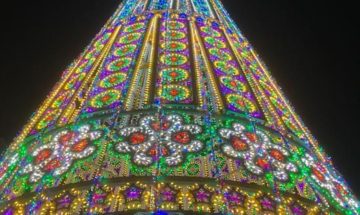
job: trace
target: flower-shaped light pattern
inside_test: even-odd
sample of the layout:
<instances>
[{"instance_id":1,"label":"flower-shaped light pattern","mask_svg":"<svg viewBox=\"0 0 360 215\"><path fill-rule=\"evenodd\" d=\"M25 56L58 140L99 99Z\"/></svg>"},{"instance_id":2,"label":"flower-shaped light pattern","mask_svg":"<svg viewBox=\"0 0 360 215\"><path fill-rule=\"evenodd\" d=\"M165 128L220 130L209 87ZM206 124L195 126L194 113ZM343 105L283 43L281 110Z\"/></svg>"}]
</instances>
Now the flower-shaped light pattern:
<instances>
[{"instance_id":1,"label":"flower-shaped light pattern","mask_svg":"<svg viewBox=\"0 0 360 215\"><path fill-rule=\"evenodd\" d=\"M127 74L123 73L115 73L106 77L102 80L100 81L99 86L103 88L110 88L118 85L123 83L126 79L127 78Z\"/></svg>"},{"instance_id":2,"label":"flower-shaped light pattern","mask_svg":"<svg viewBox=\"0 0 360 215\"><path fill-rule=\"evenodd\" d=\"M172 67L168 68L161 70L160 75L161 78L166 82L178 82L186 80L189 76L189 72L187 70L175 67Z\"/></svg>"},{"instance_id":3,"label":"flower-shaped light pattern","mask_svg":"<svg viewBox=\"0 0 360 215\"><path fill-rule=\"evenodd\" d=\"M172 30L170 31L164 31L162 34L163 37L168 38L172 40L180 40L186 37L186 34L180 31L176 31Z\"/></svg>"},{"instance_id":4,"label":"flower-shaped light pattern","mask_svg":"<svg viewBox=\"0 0 360 215\"><path fill-rule=\"evenodd\" d=\"M310 167L311 174L311 178L321 187L329 191L330 195L343 207L349 206L355 211L359 209L359 205L357 201L351 196L350 192L342 182L338 178L338 177L333 174L321 163L315 160L316 159L309 154L306 154L302 159L306 166Z\"/></svg>"},{"instance_id":5,"label":"flower-shaped light pattern","mask_svg":"<svg viewBox=\"0 0 360 215\"><path fill-rule=\"evenodd\" d=\"M209 51L210 54L216 57L221 60L226 62L227 61L231 60L232 59L231 55L224 51L220 49L216 48L210 48Z\"/></svg>"},{"instance_id":6,"label":"flower-shaped light pattern","mask_svg":"<svg viewBox=\"0 0 360 215\"><path fill-rule=\"evenodd\" d=\"M125 27L125 29L123 31L127 33L132 33L137 31L143 28L145 24L143 23L137 23L133 24L129 26Z\"/></svg>"},{"instance_id":7,"label":"flower-shaped light pattern","mask_svg":"<svg viewBox=\"0 0 360 215\"><path fill-rule=\"evenodd\" d=\"M277 180L286 181L288 178L288 172L297 172L297 167L292 163L288 161L289 152L281 146L272 143L267 135L263 131L258 130L254 133L246 131L245 126L234 122L232 129L220 129L219 133L226 142L222 147L223 152L227 155L234 158L243 159L245 167L251 172L258 175L271 171Z\"/></svg>"},{"instance_id":8,"label":"flower-shaped light pattern","mask_svg":"<svg viewBox=\"0 0 360 215\"><path fill-rule=\"evenodd\" d=\"M170 41L169 42L165 42L161 45L163 49L164 48L165 48L169 51L173 52L177 52L185 50L187 48L186 44L182 42Z\"/></svg>"},{"instance_id":9,"label":"flower-shaped light pattern","mask_svg":"<svg viewBox=\"0 0 360 215\"><path fill-rule=\"evenodd\" d=\"M128 44L116 49L114 52L114 55L118 57L123 57L128 55L134 52L135 51L137 46L133 44Z\"/></svg>"},{"instance_id":10,"label":"flower-shaped light pattern","mask_svg":"<svg viewBox=\"0 0 360 215\"><path fill-rule=\"evenodd\" d=\"M121 96L120 92L117 90L111 89L98 94L95 96L90 100L90 104L92 107L100 109L101 108L107 107L113 104L119 100Z\"/></svg>"},{"instance_id":11,"label":"flower-shaped light pattern","mask_svg":"<svg viewBox=\"0 0 360 215\"><path fill-rule=\"evenodd\" d=\"M203 146L203 142L194 139L194 134L199 134L202 130L200 126L196 125L184 125L182 117L178 115L169 115L160 121L156 116L145 116L140 121L140 125L136 127L127 127L120 130L120 135L124 137L124 141L117 144L116 149L120 152L125 153L134 152L133 160L135 164L147 166L152 164L160 156L165 158L165 163L169 166L174 166L179 164L183 161L184 153L189 152L197 152L201 150Z\"/></svg>"},{"instance_id":12,"label":"flower-shaped light pattern","mask_svg":"<svg viewBox=\"0 0 360 215\"><path fill-rule=\"evenodd\" d=\"M168 22L164 22L163 25L169 29L172 30L177 30L181 29L185 27L185 24L182 23L177 21L166 21Z\"/></svg>"},{"instance_id":13,"label":"flower-shaped light pattern","mask_svg":"<svg viewBox=\"0 0 360 215\"><path fill-rule=\"evenodd\" d=\"M228 75L233 75L235 76L240 74L238 69L234 66L223 61L220 61L218 60L214 62L215 69L216 69Z\"/></svg>"},{"instance_id":14,"label":"flower-shaped light pattern","mask_svg":"<svg viewBox=\"0 0 360 215\"><path fill-rule=\"evenodd\" d=\"M134 42L141 38L141 34L139 33L131 33L126 35L125 35L120 38L119 41L120 43L125 44L129 44Z\"/></svg>"},{"instance_id":15,"label":"flower-shaped light pattern","mask_svg":"<svg viewBox=\"0 0 360 215\"><path fill-rule=\"evenodd\" d=\"M203 26L205 27L201 27L201 31L206 33L215 37L220 37L222 36L220 32L217 30L208 26Z\"/></svg>"},{"instance_id":16,"label":"flower-shaped light pattern","mask_svg":"<svg viewBox=\"0 0 360 215\"><path fill-rule=\"evenodd\" d=\"M101 131L90 131L90 125L84 125L75 131L64 130L60 132L54 136L50 143L43 145L36 149L34 151L31 155L33 158L33 162L26 165L22 172L24 174L30 173L30 182L37 182L42 178L44 174L49 173L54 176L58 176L66 172L72 164L74 160L81 159L87 157L92 154L96 150L95 146L91 145L91 142L101 137Z\"/></svg>"},{"instance_id":17,"label":"flower-shaped light pattern","mask_svg":"<svg viewBox=\"0 0 360 215\"><path fill-rule=\"evenodd\" d=\"M168 66L179 66L185 64L188 60L188 59L185 55L173 53L169 53L171 54L162 55L160 59L162 63L167 65Z\"/></svg>"},{"instance_id":18,"label":"flower-shaped light pattern","mask_svg":"<svg viewBox=\"0 0 360 215\"><path fill-rule=\"evenodd\" d=\"M232 76L221 76L220 78L220 82L229 89L230 89L236 92L242 92L242 93L247 91L247 88L245 84L238 80L233 78Z\"/></svg>"},{"instance_id":19,"label":"flower-shaped light pattern","mask_svg":"<svg viewBox=\"0 0 360 215\"><path fill-rule=\"evenodd\" d=\"M219 49L225 48L226 46L224 42L219 39L217 39L213 37L205 37L204 40L211 45Z\"/></svg>"},{"instance_id":20,"label":"flower-shaped light pattern","mask_svg":"<svg viewBox=\"0 0 360 215\"><path fill-rule=\"evenodd\" d=\"M164 99L170 101L182 101L190 97L190 90L186 87L180 85L170 84L171 85L166 85L162 87L159 91L159 96Z\"/></svg>"},{"instance_id":21,"label":"flower-shaped light pattern","mask_svg":"<svg viewBox=\"0 0 360 215\"><path fill-rule=\"evenodd\" d=\"M234 107L232 108L236 110L234 111L240 111L244 112L255 113L257 110L257 108L255 104L249 99L241 95L233 93L226 95L226 99L230 107Z\"/></svg>"}]
</instances>

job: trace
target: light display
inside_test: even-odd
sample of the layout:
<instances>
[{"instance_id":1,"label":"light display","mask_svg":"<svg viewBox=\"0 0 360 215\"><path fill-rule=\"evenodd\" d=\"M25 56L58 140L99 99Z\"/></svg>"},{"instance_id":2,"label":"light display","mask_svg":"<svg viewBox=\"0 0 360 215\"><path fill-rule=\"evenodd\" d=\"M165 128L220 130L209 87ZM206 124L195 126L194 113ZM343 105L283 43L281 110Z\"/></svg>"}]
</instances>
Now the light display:
<instances>
[{"instance_id":1,"label":"light display","mask_svg":"<svg viewBox=\"0 0 360 215\"><path fill-rule=\"evenodd\" d=\"M193 214L360 214L359 203L340 174L334 168L331 161L305 126L247 40L241 33L219 0L125 0L86 49L65 71L53 90L0 159L0 214L165 214L170 213Z\"/></svg>"}]
</instances>

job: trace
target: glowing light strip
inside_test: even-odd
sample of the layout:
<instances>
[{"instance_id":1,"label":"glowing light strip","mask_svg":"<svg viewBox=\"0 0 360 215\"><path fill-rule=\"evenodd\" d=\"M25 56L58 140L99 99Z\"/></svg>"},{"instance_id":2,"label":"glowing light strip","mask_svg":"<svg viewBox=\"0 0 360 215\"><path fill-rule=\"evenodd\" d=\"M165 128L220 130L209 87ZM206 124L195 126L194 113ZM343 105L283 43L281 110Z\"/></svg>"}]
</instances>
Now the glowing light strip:
<instances>
[{"instance_id":1,"label":"glowing light strip","mask_svg":"<svg viewBox=\"0 0 360 215\"><path fill-rule=\"evenodd\" d=\"M215 96L217 107L218 105L218 109L217 112L222 111L224 108L224 104L221 97L220 92L216 83L216 82L212 68L208 58L205 53L205 49L201 40L200 39L199 33L197 29L197 27L194 22L194 18L192 18L192 19L190 22L191 28L194 29L195 37L198 42L197 44L199 45L201 52L201 56L203 56L207 70L206 74L210 80L210 84L213 92Z\"/></svg>"},{"instance_id":2,"label":"glowing light strip","mask_svg":"<svg viewBox=\"0 0 360 215\"><path fill-rule=\"evenodd\" d=\"M145 86L144 97L145 95L144 102L145 104L149 104L150 96L150 89L152 85L153 79L154 79L152 73L155 72L155 55L156 51L155 51L158 46L157 36L159 31L160 31L158 25L159 27L159 19L156 19L156 20L151 29L150 28L150 32L152 32L151 41L150 39L151 44L151 48L150 55L149 65L147 68L147 73L145 81Z\"/></svg>"},{"instance_id":3,"label":"glowing light strip","mask_svg":"<svg viewBox=\"0 0 360 215\"><path fill-rule=\"evenodd\" d=\"M202 78L202 74L201 74L199 62L196 60L196 56L200 56L200 53L197 52L195 45L196 43L194 29L192 25L190 28L191 43L192 49L192 55L194 66L195 75L196 87L198 99L199 105L202 107L204 104L204 100L203 96L201 92L201 88L202 84L201 82Z\"/></svg>"},{"instance_id":4,"label":"glowing light strip","mask_svg":"<svg viewBox=\"0 0 360 215\"><path fill-rule=\"evenodd\" d=\"M141 68L141 63L144 59L144 55L146 50L147 44L150 38L152 32L150 30L155 24L159 18L159 16L158 14L154 16L150 23L145 36L146 39L144 40L142 48L140 54L140 56L136 65L135 70L129 89L128 94L125 101L124 109L128 111L130 111L131 110L134 103L134 97L135 91L137 87L139 78L142 76L140 76Z\"/></svg>"}]
</instances>

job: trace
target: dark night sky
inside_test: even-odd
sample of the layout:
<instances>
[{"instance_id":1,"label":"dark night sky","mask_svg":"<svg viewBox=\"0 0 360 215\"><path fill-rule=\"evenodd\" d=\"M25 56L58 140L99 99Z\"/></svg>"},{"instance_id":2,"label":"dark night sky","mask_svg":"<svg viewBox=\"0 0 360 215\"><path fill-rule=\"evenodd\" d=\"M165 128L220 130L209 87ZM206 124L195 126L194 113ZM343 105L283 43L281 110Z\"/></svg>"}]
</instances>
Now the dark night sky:
<instances>
[{"instance_id":1,"label":"dark night sky","mask_svg":"<svg viewBox=\"0 0 360 215\"><path fill-rule=\"evenodd\" d=\"M355 5L332 5L328 1L324 4L315 5L313 0L292 1L244 0L223 0L225 6L267 65L298 113L334 161L335 165L346 178L356 194L360 194L360 173L358 173L360 142L358 138L359 132L360 89L359 70L358 38ZM1 27L0 102L0 151L4 150L6 146L26 122L31 114L40 104L60 76L61 72L85 47L115 10L120 0L56 0L50 1L38 0L36 1L7 1L10 5L2 7L0 23Z\"/></svg>"}]
</instances>

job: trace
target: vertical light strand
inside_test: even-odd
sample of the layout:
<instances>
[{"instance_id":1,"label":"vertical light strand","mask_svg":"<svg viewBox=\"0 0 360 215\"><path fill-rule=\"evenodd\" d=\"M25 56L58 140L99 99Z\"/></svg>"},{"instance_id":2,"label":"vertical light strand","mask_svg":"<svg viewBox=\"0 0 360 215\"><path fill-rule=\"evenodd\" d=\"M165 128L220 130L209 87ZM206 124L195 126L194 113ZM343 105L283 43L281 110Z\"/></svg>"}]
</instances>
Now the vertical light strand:
<instances>
[{"instance_id":1,"label":"vertical light strand","mask_svg":"<svg viewBox=\"0 0 360 215\"><path fill-rule=\"evenodd\" d=\"M205 49L202 42L201 42L199 34L197 30L197 28L194 22L194 21L193 17L190 22L191 28L193 28L194 29L195 37L199 43L198 44L200 48L201 52L201 54L204 58L205 64L207 70L206 74L208 78L210 81L211 91L214 93L217 109L214 111L219 113L224 110L224 103L222 100L222 98L213 73L211 65L207 56L206 53Z\"/></svg>"},{"instance_id":2,"label":"vertical light strand","mask_svg":"<svg viewBox=\"0 0 360 215\"><path fill-rule=\"evenodd\" d=\"M202 76L202 71L201 73L200 68L199 61L195 58L201 54L197 52L196 47L195 47L197 43L196 44L194 29L192 25L190 23L189 25L189 29L191 41L190 40L191 44L189 45L189 49L191 45L191 54L193 61L193 70L195 74L195 80L197 100L197 101L201 108L202 107L204 106L204 98L202 92L202 86L203 86L201 82Z\"/></svg>"},{"instance_id":3,"label":"vertical light strand","mask_svg":"<svg viewBox=\"0 0 360 215\"><path fill-rule=\"evenodd\" d=\"M159 17L155 15L149 24L141 50L135 69L130 86L128 92L128 94L124 103L124 108L127 112L133 109L134 101L135 103L134 98L138 84L139 79L141 76L141 66L145 56L144 56L147 49L147 43L149 42L150 38L154 32L151 32L151 30L157 21Z\"/></svg>"}]
</instances>

